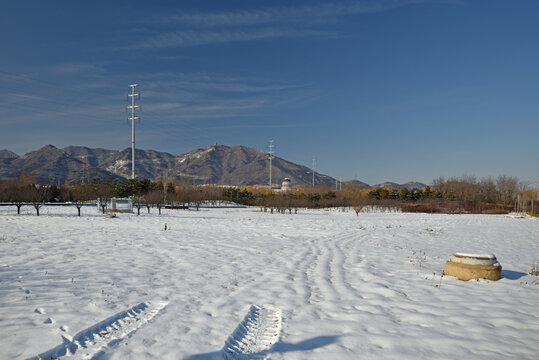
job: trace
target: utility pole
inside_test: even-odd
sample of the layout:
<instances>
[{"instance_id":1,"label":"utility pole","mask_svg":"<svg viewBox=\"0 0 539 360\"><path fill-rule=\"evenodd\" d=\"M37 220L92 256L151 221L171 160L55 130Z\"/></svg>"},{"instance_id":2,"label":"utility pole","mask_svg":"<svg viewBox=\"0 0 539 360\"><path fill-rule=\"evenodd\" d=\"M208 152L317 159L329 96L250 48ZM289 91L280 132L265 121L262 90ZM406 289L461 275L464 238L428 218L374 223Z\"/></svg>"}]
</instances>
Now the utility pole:
<instances>
[{"instance_id":1,"label":"utility pole","mask_svg":"<svg viewBox=\"0 0 539 360\"><path fill-rule=\"evenodd\" d=\"M163 202L166 203L166 196L168 180L168 169L163 171Z\"/></svg>"},{"instance_id":2,"label":"utility pole","mask_svg":"<svg viewBox=\"0 0 539 360\"><path fill-rule=\"evenodd\" d=\"M272 186L272 159L274 158L273 153L274 155L273 147L274 149L273 141L275 140L269 140L269 150L268 154L269 158L269 187L271 192Z\"/></svg>"},{"instance_id":3,"label":"utility pole","mask_svg":"<svg viewBox=\"0 0 539 360\"><path fill-rule=\"evenodd\" d=\"M316 158L314 155L312 158L312 173L313 171L312 186L314 190L315 182L315 178L316 162Z\"/></svg>"},{"instance_id":4,"label":"utility pole","mask_svg":"<svg viewBox=\"0 0 539 360\"><path fill-rule=\"evenodd\" d=\"M336 192L338 190L342 190L342 177L339 177L339 179L335 179L335 188Z\"/></svg>"},{"instance_id":5,"label":"utility pole","mask_svg":"<svg viewBox=\"0 0 539 360\"><path fill-rule=\"evenodd\" d=\"M140 95L135 92L135 87L139 85L137 84L128 85L132 88L132 93L127 95L127 96L131 98L131 105L126 108L131 110L131 117L127 118L132 121L132 171L131 178L135 180L135 121L140 118L135 115L135 110L141 106L135 104L135 98Z\"/></svg>"}]
</instances>

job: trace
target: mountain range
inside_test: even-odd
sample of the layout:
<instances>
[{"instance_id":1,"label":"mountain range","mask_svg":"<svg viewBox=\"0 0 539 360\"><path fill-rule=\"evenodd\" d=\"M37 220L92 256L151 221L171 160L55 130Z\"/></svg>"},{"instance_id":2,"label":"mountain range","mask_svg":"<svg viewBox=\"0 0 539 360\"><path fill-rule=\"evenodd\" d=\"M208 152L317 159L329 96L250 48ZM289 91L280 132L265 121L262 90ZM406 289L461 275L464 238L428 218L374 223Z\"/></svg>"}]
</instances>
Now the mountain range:
<instances>
[{"instance_id":1,"label":"mountain range","mask_svg":"<svg viewBox=\"0 0 539 360\"><path fill-rule=\"evenodd\" d=\"M185 154L176 155L164 152L137 149L135 153L136 161L136 177L162 181L166 176L169 180L176 179L196 184L249 185L267 185L269 181L269 162L267 153L245 146L228 146L216 144L206 148L197 149ZM35 174L38 184L61 184L67 181L71 183L99 178L129 179L131 174L131 148L120 151L79 146L70 146L60 149L52 145L46 145L40 149L20 156L8 150L0 150L0 179L19 179L22 172ZM293 185L312 184L313 171L305 166L299 165L275 156L272 161L272 184L278 186L284 178L290 178ZM315 184L334 187L336 180L328 175L315 173ZM384 183L373 186L392 187L421 188L426 185L415 182L411 182L406 184ZM369 188L369 184L356 180L352 180L343 184L356 187Z\"/></svg>"}]
</instances>

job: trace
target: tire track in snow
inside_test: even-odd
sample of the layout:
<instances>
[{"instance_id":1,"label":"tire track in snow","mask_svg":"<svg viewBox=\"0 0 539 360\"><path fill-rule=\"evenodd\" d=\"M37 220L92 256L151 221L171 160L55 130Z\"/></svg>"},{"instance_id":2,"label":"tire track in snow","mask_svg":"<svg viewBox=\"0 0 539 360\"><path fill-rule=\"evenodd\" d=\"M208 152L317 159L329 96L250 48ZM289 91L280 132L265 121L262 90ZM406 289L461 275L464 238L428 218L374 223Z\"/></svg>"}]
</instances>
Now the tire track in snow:
<instances>
[{"instance_id":1,"label":"tire track in snow","mask_svg":"<svg viewBox=\"0 0 539 360\"><path fill-rule=\"evenodd\" d=\"M264 359L274 345L279 339L281 328L281 309L272 306L264 307L252 305L245 317L226 341L221 353L224 360L232 360Z\"/></svg>"},{"instance_id":2,"label":"tire track in snow","mask_svg":"<svg viewBox=\"0 0 539 360\"><path fill-rule=\"evenodd\" d=\"M354 232L342 231L334 235L321 238L312 241L314 255L312 261L305 274L308 285L312 290L312 295L308 302L317 306L325 314L324 307L329 309L337 304L341 309L354 312L359 311L371 312L371 303L377 299L390 299L396 296L407 298L406 294L378 277L373 271L376 267L376 263L363 258L362 251L366 238ZM392 318L391 309L384 307L376 311L382 311Z\"/></svg>"},{"instance_id":3,"label":"tire track in snow","mask_svg":"<svg viewBox=\"0 0 539 360\"><path fill-rule=\"evenodd\" d=\"M335 242L331 244L334 248L335 259L334 264L334 271L338 280L340 297L344 300L351 301L353 302L358 299L364 299L360 291L351 284L353 283L349 280L350 275L356 276L356 274L350 260L351 254L357 254L357 249L360 242L357 241L357 234L349 234L349 233L335 240Z\"/></svg>"},{"instance_id":4,"label":"tire track in snow","mask_svg":"<svg viewBox=\"0 0 539 360\"><path fill-rule=\"evenodd\" d=\"M161 302L151 303L141 303L126 310L118 313L78 333L74 336L62 335L64 342L56 347L29 359L33 360L59 358L91 359L105 349L114 346L146 324L163 309L167 306L167 302Z\"/></svg>"},{"instance_id":5,"label":"tire track in snow","mask_svg":"<svg viewBox=\"0 0 539 360\"><path fill-rule=\"evenodd\" d=\"M305 290L305 298L308 303L312 305L313 289L312 284L308 272L311 266L311 264L315 257L314 251L312 246L309 246L305 257L303 263L304 266L298 267L298 271L300 274L300 276L303 280L303 286Z\"/></svg>"},{"instance_id":6,"label":"tire track in snow","mask_svg":"<svg viewBox=\"0 0 539 360\"><path fill-rule=\"evenodd\" d=\"M305 271L307 286L311 291L311 295L308 300L310 304L315 304L326 301L332 303L345 299L352 300L360 296L358 291L351 286L345 275L344 263L345 259L344 252L336 245L346 240L355 238L357 234L351 234L347 232L343 232L338 234L317 239L312 241L312 245L314 256L310 260L311 264Z\"/></svg>"},{"instance_id":7,"label":"tire track in snow","mask_svg":"<svg viewBox=\"0 0 539 360\"><path fill-rule=\"evenodd\" d=\"M287 276L287 280L290 280L289 289L293 291L296 294L303 296L308 303L312 293L307 280L306 272L310 265L312 257L314 259L313 248L307 244L303 244L300 246L296 246L285 249L280 253L276 260L276 265L282 269L286 269ZM289 254L295 254L292 256Z\"/></svg>"},{"instance_id":8,"label":"tire track in snow","mask_svg":"<svg viewBox=\"0 0 539 360\"><path fill-rule=\"evenodd\" d=\"M336 242L336 246L337 252L343 256L343 277L344 283L351 295L356 294L357 301L350 303L349 309L371 316L382 316L387 319L393 324L399 324L401 320L393 313L391 305L394 298L403 298L407 299L407 294L385 278L380 276L380 271L383 271L385 266L384 262L385 250L377 245L377 237L367 233L362 235L354 234L344 234L340 241ZM365 249L369 255L372 245L376 249L374 252L375 256L365 256ZM349 280L353 277L353 281Z\"/></svg>"},{"instance_id":9,"label":"tire track in snow","mask_svg":"<svg viewBox=\"0 0 539 360\"><path fill-rule=\"evenodd\" d=\"M340 299L342 294L339 290L340 285L336 273L337 272L336 267L339 266L335 263L334 244L336 237L330 237L323 240L324 249L322 251L323 256L322 265L319 269L319 275L318 279L325 294L325 300L334 303Z\"/></svg>"},{"instance_id":10,"label":"tire track in snow","mask_svg":"<svg viewBox=\"0 0 539 360\"><path fill-rule=\"evenodd\" d=\"M321 249L318 243L320 240L314 239L311 243L312 255L307 263L308 263L308 267L305 271L305 279L307 284L309 296L307 301L311 304L320 303L323 299L320 287L317 280L319 277L317 271L322 253Z\"/></svg>"}]
</instances>

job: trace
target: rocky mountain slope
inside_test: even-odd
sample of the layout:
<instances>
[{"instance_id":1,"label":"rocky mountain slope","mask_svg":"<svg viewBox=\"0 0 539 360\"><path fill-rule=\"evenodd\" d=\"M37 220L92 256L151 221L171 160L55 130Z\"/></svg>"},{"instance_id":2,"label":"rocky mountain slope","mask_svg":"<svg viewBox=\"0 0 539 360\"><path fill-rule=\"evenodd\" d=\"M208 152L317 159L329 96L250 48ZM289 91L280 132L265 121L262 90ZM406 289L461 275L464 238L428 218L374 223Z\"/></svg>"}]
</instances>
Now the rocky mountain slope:
<instances>
[{"instance_id":1,"label":"rocky mountain slope","mask_svg":"<svg viewBox=\"0 0 539 360\"><path fill-rule=\"evenodd\" d=\"M166 175L169 180L176 179L195 184L248 185L267 185L269 181L269 167L268 154L250 147L240 146L231 147L217 144L206 148L197 149L185 154L176 155L152 150L136 149L136 177L141 178L162 180ZM20 156L8 150L0 150L0 179L18 179L23 172L34 174L40 184L61 184L67 181L71 183L82 181L89 181L97 177L102 178L129 179L131 174L131 148L120 151L79 146L70 146L60 149L48 144L40 149ZM296 164L276 156L272 162L272 184L278 186L284 178L290 178L293 185L312 184L312 170L308 167ZM414 182L399 184L387 182L372 187L413 188L423 188L425 184ZM334 189L336 179L323 174L315 173L315 185L326 185ZM356 180L342 183L346 186L369 188L369 184Z\"/></svg>"},{"instance_id":2,"label":"rocky mountain slope","mask_svg":"<svg viewBox=\"0 0 539 360\"><path fill-rule=\"evenodd\" d=\"M96 166L91 166L71 156L66 152L51 145L47 145L36 151L30 152L22 156L19 156L15 154L4 150L0 152L0 179L11 179L20 177L21 173L31 173L35 175L39 184L60 184L67 180L72 181L82 180L85 177L91 179L96 177L103 178L120 178L120 176Z\"/></svg>"},{"instance_id":3,"label":"rocky mountain slope","mask_svg":"<svg viewBox=\"0 0 539 360\"><path fill-rule=\"evenodd\" d=\"M197 184L206 183L229 185L266 185L269 180L269 163L267 153L243 146L234 146L214 145L204 149L198 149L185 154L177 155L151 150L136 150L136 178L162 179L165 174L171 179L177 179ZM48 145L40 149L20 156L7 150L0 150L0 179L19 178L22 171L35 174L39 183L50 184L68 182L88 181L96 177L126 179L131 175L131 148L121 151L75 146L69 146L61 149ZM309 168L275 157L272 162L272 175L273 183L278 185L286 177L290 178L293 184L311 184L313 175ZM336 181L329 176L315 173L315 183L319 185L324 184L330 186Z\"/></svg>"}]
</instances>

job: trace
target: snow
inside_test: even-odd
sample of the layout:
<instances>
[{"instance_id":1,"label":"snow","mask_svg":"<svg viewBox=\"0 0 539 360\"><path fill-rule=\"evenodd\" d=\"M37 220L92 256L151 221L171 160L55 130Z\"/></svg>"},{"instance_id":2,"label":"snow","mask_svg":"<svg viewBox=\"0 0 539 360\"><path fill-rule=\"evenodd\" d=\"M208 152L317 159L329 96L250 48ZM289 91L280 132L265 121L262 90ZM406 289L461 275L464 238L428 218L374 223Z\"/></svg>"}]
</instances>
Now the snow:
<instances>
[{"instance_id":1,"label":"snow","mask_svg":"<svg viewBox=\"0 0 539 360\"><path fill-rule=\"evenodd\" d=\"M108 171L112 172L119 171L117 170L127 166L130 163L126 160L118 159L120 160L117 160L111 165L106 168L107 172Z\"/></svg>"},{"instance_id":2,"label":"snow","mask_svg":"<svg viewBox=\"0 0 539 360\"><path fill-rule=\"evenodd\" d=\"M527 274L538 257L539 222L532 218L519 219L492 215L449 215L393 213L363 213L357 216L354 211L300 210L298 214L263 214L256 208L219 208L196 211L163 210L160 217L154 209L151 214L119 214L115 219L98 214L95 208L84 207L82 216L78 218L76 208L44 206L38 218L29 206L17 217L15 207L0 207L0 359L28 358L56 353L63 358L126 359L185 359L196 360L229 358L308 359L379 359L383 358L474 359L536 359L539 352L539 278ZM450 276L441 276L447 258L464 248L471 253L495 252L503 268L501 281L462 281ZM225 352L232 347L236 353Z\"/></svg>"},{"instance_id":3,"label":"snow","mask_svg":"<svg viewBox=\"0 0 539 360\"><path fill-rule=\"evenodd\" d=\"M472 254L474 253L469 253L457 252L459 253L455 253L454 256L461 257L473 258L484 259L496 259L496 257L494 254L490 253L480 253Z\"/></svg>"},{"instance_id":4,"label":"snow","mask_svg":"<svg viewBox=\"0 0 539 360\"><path fill-rule=\"evenodd\" d=\"M450 256L450 261L457 263L473 265L489 265L500 266L495 255L493 254L478 254L460 253L456 253Z\"/></svg>"}]
</instances>

